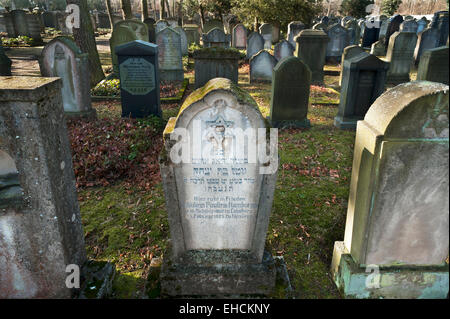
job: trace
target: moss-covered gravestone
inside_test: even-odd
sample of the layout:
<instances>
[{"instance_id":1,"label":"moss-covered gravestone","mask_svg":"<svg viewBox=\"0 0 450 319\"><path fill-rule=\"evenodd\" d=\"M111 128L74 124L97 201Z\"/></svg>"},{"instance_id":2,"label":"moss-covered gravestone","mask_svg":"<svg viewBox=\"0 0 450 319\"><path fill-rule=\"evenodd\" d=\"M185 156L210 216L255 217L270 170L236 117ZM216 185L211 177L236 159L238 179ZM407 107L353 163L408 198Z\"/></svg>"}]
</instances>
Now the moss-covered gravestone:
<instances>
[{"instance_id":1,"label":"moss-covered gravestone","mask_svg":"<svg viewBox=\"0 0 450 319\"><path fill-rule=\"evenodd\" d=\"M251 96L227 79L217 78L210 81L187 97L176 118L170 118L164 132L164 147L160 155L160 164L170 228L171 250L165 254L161 274L161 291L163 295L182 296L191 295L270 294L275 286L276 271L273 258L265 249L265 241L273 197L278 165L278 157L273 135L269 144L268 125ZM270 149L271 156L256 156L257 152L265 153Z\"/></svg>"},{"instance_id":2,"label":"moss-covered gravestone","mask_svg":"<svg viewBox=\"0 0 450 319\"><path fill-rule=\"evenodd\" d=\"M312 30L308 29L300 32L298 36L295 38L296 44L297 43L296 47L295 56L299 57L309 68L312 73L312 84L323 84L324 73L323 68L324 68L326 53L327 44L329 40L329 38L325 32L321 30Z\"/></svg>"},{"instance_id":3,"label":"moss-covered gravestone","mask_svg":"<svg viewBox=\"0 0 450 319\"><path fill-rule=\"evenodd\" d=\"M423 80L442 83L449 85L449 46L444 46L433 49L424 52L421 58L418 69L417 76L417 80Z\"/></svg>"},{"instance_id":4,"label":"moss-covered gravestone","mask_svg":"<svg viewBox=\"0 0 450 319\"><path fill-rule=\"evenodd\" d=\"M73 40L66 36L59 36L50 41L43 49L39 61L40 70L43 77L59 77L63 80L61 89L64 111L67 117L81 117L96 118L96 111L91 106L90 83L90 70L88 57L88 53L82 53Z\"/></svg>"},{"instance_id":5,"label":"moss-covered gravestone","mask_svg":"<svg viewBox=\"0 0 450 319\"><path fill-rule=\"evenodd\" d=\"M8 76L0 78L0 298L71 298L73 291L66 286L66 278L71 273L66 273L66 266L72 263L81 267L86 259L84 244L84 237L76 191L70 144L65 123L61 93L61 80L53 78Z\"/></svg>"},{"instance_id":6,"label":"moss-covered gravestone","mask_svg":"<svg viewBox=\"0 0 450 319\"><path fill-rule=\"evenodd\" d=\"M310 127L310 122L307 118L311 77L311 73L308 67L297 57L287 57L278 62L273 71L270 112L270 119L272 126L280 128L299 127Z\"/></svg>"},{"instance_id":7,"label":"moss-covered gravestone","mask_svg":"<svg viewBox=\"0 0 450 319\"><path fill-rule=\"evenodd\" d=\"M449 249L449 86L442 84L423 81L402 84L387 91L376 100L367 113L363 121L359 121L357 127L344 242L335 242L332 266L333 279L347 298L447 298L449 287L449 269L446 261Z\"/></svg>"},{"instance_id":8,"label":"moss-covered gravestone","mask_svg":"<svg viewBox=\"0 0 450 319\"><path fill-rule=\"evenodd\" d=\"M122 110L122 117L143 118L150 115L161 116L160 99L160 84L158 62L158 46L154 44L139 40L136 40L116 47L116 53L118 57L120 81Z\"/></svg>"},{"instance_id":9,"label":"moss-covered gravestone","mask_svg":"<svg viewBox=\"0 0 450 319\"><path fill-rule=\"evenodd\" d=\"M350 59L345 60L341 87L339 108L337 115L334 120L334 125L341 129L355 129L357 121L362 120L372 103L383 93L385 85L387 71L389 68L389 63L383 61L376 57L365 52L363 52L358 55Z\"/></svg>"},{"instance_id":10,"label":"moss-covered gravestone","mask_svg":"<svg viewBox=\"0 0 450 319\"><path fill-rule=\"evenodd\" d=\"M386 56L386 60L390 62L390 66L387 77L387 83L396 85L410 80L409 72L413 61L414 51L416 46L417 36L414 32L396 32L391 36Z\"/></svg>"}]
</instances>

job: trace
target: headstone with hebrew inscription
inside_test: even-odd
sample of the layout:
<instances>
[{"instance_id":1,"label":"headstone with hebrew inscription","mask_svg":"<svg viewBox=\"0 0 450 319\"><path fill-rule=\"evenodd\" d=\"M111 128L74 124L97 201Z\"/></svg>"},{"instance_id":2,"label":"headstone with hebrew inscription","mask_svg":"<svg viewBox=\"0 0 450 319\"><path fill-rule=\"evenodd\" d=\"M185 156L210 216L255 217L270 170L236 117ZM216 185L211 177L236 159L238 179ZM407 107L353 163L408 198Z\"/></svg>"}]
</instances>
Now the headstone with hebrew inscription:
<instances>
[{"instance_id":1,"label":"headstone with hebrew inscription","mask_svg":"<svg viewBox=\"0 0 450 319\"><path fill-rule=\"evenodd\" d=\"M160 87L158 61L158 49L157 45L139 40L135 40L116 47L116 54L118 55L122 110L122 117L141 118L146 117L150 115L161 116L160 99Z\"/></svg>"},{"instance_id":2,"label":"headstone with hebrew inscription","mask_svg":"<svg viewBox=\"0 0 450 319\"><path fill-rule=\"evenodd\" d=\"M215 78L186 98L176 118L170 118L164 132L164 146L160 156L160 164L170 228L171 248L165 255L161 273L161 290L163 295L182 296L190 295L269 294L274 287L276 273L272 256L265 249L265 241L273 197L278 164L278 154L272 130L269 143L269 128L256 103L250 95L226 78ZM266 156L256 154L263 151Z\"/></svg>"},{"instance_id":3,"label":"headstone with hebrew inscription","mask_svg":"<svg viewBox=\"0 0 450 319\"><path fill-rule=\"evenodd\" d=\"M390 65L387 77L387 83L396 85L410 80L410 72L417 40L417 35L412 32L396 32L391 36L386 56L386 60L390 62Z\"/></svg>"},{"instance_id":4,"label":"headstone with hebrew inscription","mask_svg":"<svg viewBox=\"0 0 450 319\"><path fill-rule=\"evenodd\" d=\"M161 31L157 33L156 38L156 43L158 46L158 60L159 64L160 76L161 81L182 81L184 78L183 66L182 61L181 38L180 34L171 27L166 27Z\"/></svg>"}]
</instances>

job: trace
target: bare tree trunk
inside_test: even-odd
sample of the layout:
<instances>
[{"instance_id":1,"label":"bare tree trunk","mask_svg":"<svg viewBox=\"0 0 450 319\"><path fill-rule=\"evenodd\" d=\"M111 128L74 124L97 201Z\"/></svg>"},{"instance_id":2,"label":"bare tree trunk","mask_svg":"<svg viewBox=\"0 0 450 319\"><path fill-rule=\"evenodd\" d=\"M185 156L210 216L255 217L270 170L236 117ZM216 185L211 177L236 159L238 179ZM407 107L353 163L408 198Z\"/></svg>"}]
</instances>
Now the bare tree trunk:
<instances>
[{"instance_id":1,"label":"bare tree trunk","mask_svg":"<svg viewBox=\"0 0 450 319\"><path fill-rule=\"evenodd\" d=\"M121 4L121 6L123 17L124 20L131 19L133 18L132 14L131 5L131 0L120 0Z\"/></svg>"},{"instance_id":2,"label":"bare tree trunk","mask_svg":"<svg viewBox=\"0 0 450 319\"><path fill-rule=\"evenodd\" d=\"M78 6L80 10L80 24L79 28L73 28L73 36L76 43L82 52L88 53L88 57L90 68L90 77L91 87L93 87L105 77L102 68L98 52L97 50L93 28L89 13L87 4L87 0L66 0L67 4L74 4Z\"/></svg>"},{"instance_id":3,"label":"bare tree trunk","mask_svg":"<svg viewBox=\"0 0 450 319\"><path fill-rule=\"evenodd\" d=\"M107 12L111 27L111 30L113 30L114 22L113 18L113 14L111 4L111 0L105 0L105 1Z\"/></svg>"},{"instance_id":4,"label":"bare tree trunk","mask_svg":"<svg viewBox=\"0 0 450 319\"><path fill-rule=\"evenodd\" d=\"M178 20L181 26L182 24L183 26L183 14L182 10L183 0L180 0L179 4L178 5Z\"/></svg>"},{"instance_id":5,"label":"bare tree trunk","mask_svg":"<svg viewBox=\"0 0 450 319\"><path fill-rule=\"evenodd\" d=\"M147 0L141 0L142 19L142 21L143 21L148 18L148 4Z\"/></svg>"},{"instance_id":6,"label":"bare tree trunk","mask_svg":"<svg viewBox=\"0 0 450 319\"><path fill-rule=\"evenodd\" d=\"M156 0L153 0L154 6L154 16L155 22L157 20L156 9Z\"/></svg>"},{"instance_id":7,"label":"bare tree trunk","mask_svg":"<svg viewBox=\"0 0 450 319\"><path fill-rule=\"evenodd\" d=\"M201 19L201 27L203 31L205 23L204 9L202 4L200 4L199 7L199 12Z\"/></svg>"},{"instance_id":8,"label":"bare tree trunk","mask_svg":"<svg viewBox=\"0 0 450 319\"><path fill-rule=\"evenodd\" d=\"M165 1L164 0L160 0L160 20L163 19L164 19L165 3Z\"/></svg>"},{"instance_id":9,"label":"bare tree trunk","mask_svg":"<svg viewBox=\"0 0 450 319\"><path fill-rule=\"evenodd\" d=\"M171 14L169 2L168 0L165 0L166 4L167 12L167 17L169 17L170 19L171 15Z\"/></svg>"}]
</instances>

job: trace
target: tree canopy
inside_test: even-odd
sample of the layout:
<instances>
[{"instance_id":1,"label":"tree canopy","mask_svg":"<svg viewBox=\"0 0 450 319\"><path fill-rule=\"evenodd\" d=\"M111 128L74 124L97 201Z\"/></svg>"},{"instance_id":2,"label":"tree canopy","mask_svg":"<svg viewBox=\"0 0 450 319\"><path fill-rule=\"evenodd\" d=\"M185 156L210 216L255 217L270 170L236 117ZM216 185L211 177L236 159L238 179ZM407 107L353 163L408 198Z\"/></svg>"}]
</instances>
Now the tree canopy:
<instances>
[{"instance_id":1,"label":"tree canopy","mask_svg":"<svg viewBox=\"0 0 450 319\"><path fill-rule=\"evenodd\" d=\"M357 18L362 18L366 16L372 10L368 10L368 6L375 3L374 2L373 0L343 0L341 5L340 12L343 15L351 16Z\"/></svg>"},{"instance_id":2,"label":"tree canopy","mask_svg":"<svg viewBox=\"0 0 450 319\"><path fill-rule=\"evenodd\" d=\"M402 0L383 0L381 4L381 9L382 13L386 14L391 16L392 15L397 11L399 7L402 2Z\"/></svg>"}]
</instances>

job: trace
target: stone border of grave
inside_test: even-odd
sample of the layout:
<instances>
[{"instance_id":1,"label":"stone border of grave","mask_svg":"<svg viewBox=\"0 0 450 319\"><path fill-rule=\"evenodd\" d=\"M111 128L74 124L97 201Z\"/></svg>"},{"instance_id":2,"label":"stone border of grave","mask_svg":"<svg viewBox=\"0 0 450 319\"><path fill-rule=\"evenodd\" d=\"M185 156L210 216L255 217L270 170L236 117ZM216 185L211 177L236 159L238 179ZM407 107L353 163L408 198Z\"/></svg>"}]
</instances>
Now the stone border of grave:
<instances>
[{"instance_id":1,"label":"stone border of grave","mask_svg":"<svg viewBox=\"0 0 450 319\"><path fill-rule=\"evenodd\" d=\"M189 84L189 79L186 77L183 81L181 89L179 90L177 94L173 97L160 98L160 102L163 104L167 104L179 102L182 100L187 89ZM121 97L119 96L97 96L91 95L91 99L96 102L101 101L112 101L110 100L116 101L120 101Z\"/></svg>"}]
</instances>

